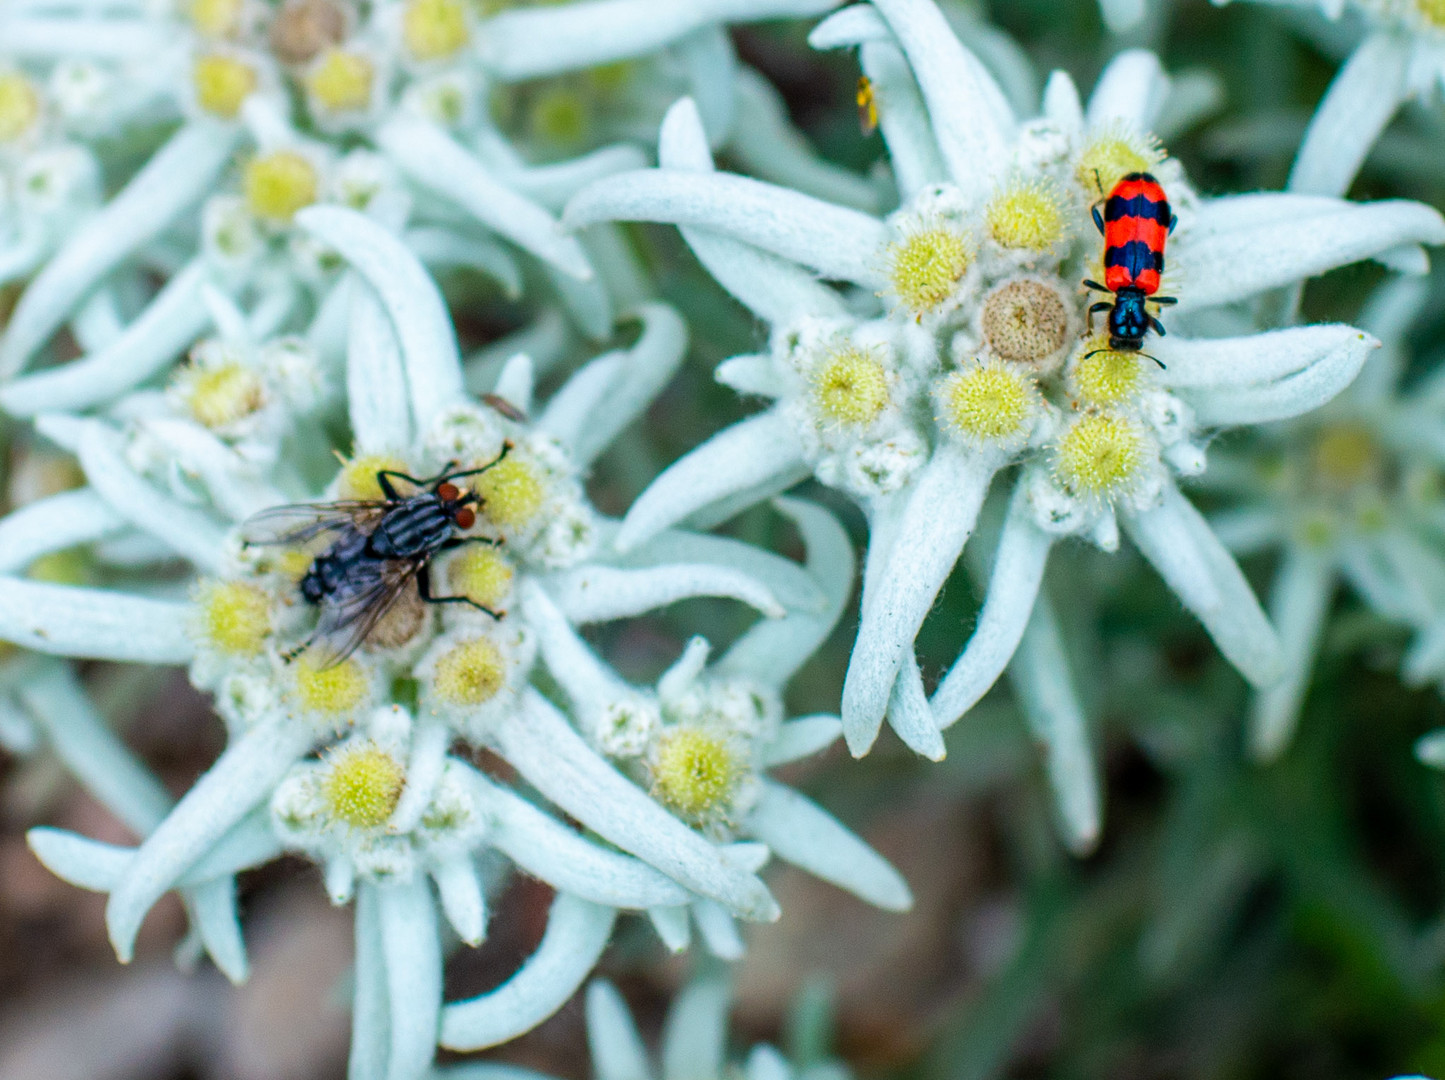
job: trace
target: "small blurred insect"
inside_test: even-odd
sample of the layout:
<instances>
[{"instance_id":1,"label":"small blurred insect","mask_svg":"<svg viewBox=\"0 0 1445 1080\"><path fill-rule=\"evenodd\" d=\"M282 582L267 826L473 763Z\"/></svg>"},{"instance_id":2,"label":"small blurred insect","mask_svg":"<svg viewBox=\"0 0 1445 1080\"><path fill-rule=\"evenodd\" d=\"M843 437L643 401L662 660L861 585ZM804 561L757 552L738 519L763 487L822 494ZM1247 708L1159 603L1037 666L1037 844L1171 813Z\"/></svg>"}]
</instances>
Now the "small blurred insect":
<instances>
[{"instance_id":1,"label":"small blurred insect","mask_svg":"<svg viewBox=\"0 0 1445 1080\"><path fill-rule=\"evenodd\" d=\"M1117 183L1105 202L1102 215L1097 205L1092 210L1094 221L1105 241L1105 284L1086 279L1083 284L1093 290L1115 294L1114 302L1099 302L1089 308L1089 328L1091 333L1093 316L1102 311L1109 311L1110 348L1117 351L1141 352L1144 338L1151 328L1163 337L1166 331L1161 321L1147 311L1147 303L1166 305L1178 303L1174 297L1156 295L1165 266L1165 245L1177 222L1161 184L1149 173L1129 173ZM1163 367L1157 357L1147 357Z\"/></svg>"},{"instance_id":2,"label":"small blurred insect","mask_svg":"<svg viewBox=\"0 0 1445 1080\"><path fill-rule=\"evenodd\" d=\"M878 128L879 114L876 96L871 80L865 75L859 75L855 97L858 112L860 128L864 136L870 136Z\"/></svg>"},{"instance_id":3,"label":"small blurred insect","mask_svg":"<svg viewBox=\"0 0 1445 1080\"><path fill-rule=\"evenodd\" d=\"M288 662L315 645L320 647L325 668L338 664L357 649L414 579L420 599L430 604L465 603L498 619L502 614L463 596L434 596L429 564L438 553L469 543L498 544L492 538L456 535L476 524L476 510L484 501L475 490L461 490L454 481L479 475L498 465L513 448L508 441L495 459L478 468L456 471L452 461L436 476L422 480L394 470L379 470L376 475L384 499L284 505L259 512L242 525L242 540L249 545L300 545L325 537L329 547L315 558L298 584L304 601L322 610L316 628L307 639L284 656ZM416 490L404 495L395 490L394 479L413 485Z\"/></svg>"}]
</instances>

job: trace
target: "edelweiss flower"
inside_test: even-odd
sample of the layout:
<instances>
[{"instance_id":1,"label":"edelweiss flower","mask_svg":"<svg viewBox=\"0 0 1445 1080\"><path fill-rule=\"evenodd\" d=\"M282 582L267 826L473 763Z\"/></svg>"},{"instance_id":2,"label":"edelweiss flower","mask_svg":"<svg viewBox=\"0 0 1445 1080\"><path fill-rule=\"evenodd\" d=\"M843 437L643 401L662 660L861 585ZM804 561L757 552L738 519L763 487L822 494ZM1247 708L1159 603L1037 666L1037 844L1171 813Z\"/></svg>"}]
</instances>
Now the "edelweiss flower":
<instances>
[{"instance_id":1,"label":"edelweiss flower","mask_svg":"<svg viewBox=\"0 0 1445 1080\"><path fill-rule=\"evenodd\" d=\"M1350 186L1373 146L1404 102L1445 93L1445 4L1438 0L1268 0L1303 7L1317 7L1331 19L1339 19L1348 9L1363 33L1361 41L1337 75L1314 114L1289 179L1290 191L1341 196Z\"/></svg>"},{"instance_id":2,"label":"edelweiss flower","mask_svg":"<svg viewBox=\"0 0 1445 1080\"><path fill-rule=\"evenodd\" d=\"M669 114L660 139L661 168L605 178L574 198L563 218L574 225L613 219L675 222L712 275L772 327L769 352L727 361L717 376L737 389L775 399L772 408L717 435L670 467L633 505L615 541L623 551L706 505L762 497L810 473L857 496L871 520L861 623L843 695L843 731L854 754L867 752L886 713L905 743L934 758L944 754L939 730L957 720L994 682L1026 630L1051 544L1069 535L1115 550L1121 525L1245 676L1260 686L1278 679L1283 665L1275 635L1243 577L1174 480L1203 473L1208 429L1293 417L1321 405L1351 381L1375 342L1347 326L1310 327L1227 338L1193 338L1191 333L1241 325L1219 309L1350 262L1420 243L1445 242L1445 221L1430 207L1403 202L1362 205L1279 193L1204 200L1147 133L1169 87L1153 55L1125 52L1107 68L1086 111L1065 74L1051 77L1041 118L1020 123L995 84L951 33L931 0L878 0L841 11L813 31L817 47L862 43L862 66L873 84L903 206L886 221L747 178L714 172L694 109L683 101ZM1092 334L1080 278L1102 276L1090 208L1128 171L1156 173L1179 213L1164 291L1179 295L1169 335L1148 345L1163 367ZM1021 464L980 624L969 646L928 703L910 644L967 540L994 475ZM841 294L815 275L859 287Z\"/></svg>"},{"instance_id":3,"label":"edelweiss flower","mask_svg":"<svg viewBox=\"0 0 1445 1080\"><path fill-rule=\"evenodd\" d=\"M1333 595L1341 577L1378 614L1418 632L1403 666L1406 680L1418 684L1445 678L1445 560L1437 550L1445 513L1439 488L1441 449L1436 433L1445 421L1445 402L1438 379L1427 379L1405 393L1397 387L1406 363L1404 334L1426 300L1423 282L1407 279L1382 287L1362 317L1361 324L1385 343L1352 386L1317 414L1290 424L1260 429L1253 452L1222 451L1221 469L1212 489L1237 504L1211 520L1226 545L1239 555L1278 546L1283 551L1271 594L1270 613L1279 631L1287 665L1285 679L1258 694L1251 711L1250 743L1254 753L1268 761L1282 752L1292 736Z\"/></svg>"},{"instance_id":4,"label":"edelweiss flower","mask_svg":"<svg viewBox=\"0 0 1445 1080\"><path fill-rule=\"evenodd\" d=\"M587 1033L595 1080L687 1080L738 1075L746 1080L847 1080L850 1075L842 1065L831 1060L794 1064L770 1044L755 1044L743 1063L730 1063L727 1058L727 1020L731 989L723 978L695 979L676 996L664 1023L657 1071L624 1000L612 984L599 979L588 986L586 1001ZM476 1063L437 1069L437 1080L502 1080L502 1070L515 1077L519 1071L511 1066Z\"/></svg>"},{"instance_id":5,"label":"edelweiss flower","mask_svg":"<svg viewBox=\"0 0 1445 1080\"><path fill-rule=\"evenodd\" d=\"M225 752L174 808L125 817L147 835L132 853L57 833L36 833L36 848L62 876L110 893L106 919L117 954L128 960L141 919L171 887L207 897L201 937L233 978L244 974L232 876L288 847L319 859L334 900L358 897L358 1048L395 1078L420 1076L435 1052L441 980L433 881L444 913L465 942L479 942L485 923L476 855L493 847L560 890L540 954L504 987L442 1013L441 1042L464 1049L506 1040L541 1020L578 986L607 942L616 909L682 908L700 897L743 919L776 918L777 906L756 874L757 850L718 847L609 765L528 684L535 649L571 646L577 625L634 615L690 596L733 596L771 616L819 617L837 605L804 569L738 542L671 531L623 558L607 557L596 539L613 529L586 504L579 475L665 384L686 350L682 321L662 304L643 305L643 333L631 349L601 355L562 386L532 422L532 366L524 355L506 364L488 405L467 398L454 333L437 289L400 239L355 210L311 206L296 222L348 261L351 311L344 380L355 449L322 498L377 498L381 469L429 477L452 463L491 466L473 481L483 499L472 534L487 540L436 559L437 580L498 615L455 604L433 609L409 592L370 632L361 648L329 667L303 650L314 616L298 598L297 581L316 551L239 543L232 523L251 510L313 494L331 447L298 405L315 365L299 357L254 366L242 345L258 319L213 296L223 358L181 371L169 394L139 393L117 404L116 420L47 415L39 426L78 456L90 488L38 501L0 522L0 566L22 566L40 555L108 537L139 539L124 556L139 571L184 557L201 573L187 602L159 582L148 595L0 578L0 638L49 654L189 666L193 683L211 692L231 738ZM512 795L448 752L455 739L492 749L569 815L632 857L599 847ZM266 420L276 395L295 424ZM75 520L86 499L99 510ZM112 772L102 755L87 768Z\"/></svg>"},{"instance_id":6,"label":"edelweiss flower","mask_svg":"<svg viewBox=\"0 0 1445 1080\"><path fill-rule=\"evenodd\" d=\"M90 293L104 313L110 276L129 262L151 255L165 233L209 193L240 154L241 196L205 199L203 248L110 347L160 367L196 326L184 317L205 281L239 290L256 284L249 273L263 249L283 240L296 209L330 198L394 220L415 196L420 226L446 226L452 237L416 236L418 250L436 259L475 266L511 284L518 275L509 255L489 238L495 233L543 261L581 324L596 337L611 327L610 299L579 240L559 234L550 209L590 179L643 163L633 146L610 146L573 161L533 168L499 136L482 107L490 81L529 79L646 54L683 39L725 43L720 24L825 11L837 0L714 0L681 8L664 0L601 0L479 18L465 0L392 0L372 5L365 19L351 0L291 0L275 6L251 0L175 1L156 12L142 6L103 10L84 3L19 3L0 11L0 56L17 66L0 70L0 145L11 127L22 137L34 106L28 76L70 87L74 124L116 136L160 118L185 122L105 207L78 226L25 292L0 343L0 374L17 375ZM324 309L326 252L292 252L303 260L270 288L310 284ZM34 178L57 204L96 196L54 162ZM41 257L37 237L64 207L39 215L25 234L0 249L28 271ZM732 104L731 52L709 68ZM291 98L305 102L307 117L291 117ZM377 152L341 154L359 140ZM373 208L373 197L386 188L392 195Z\"/></svg>"}]
</instances>

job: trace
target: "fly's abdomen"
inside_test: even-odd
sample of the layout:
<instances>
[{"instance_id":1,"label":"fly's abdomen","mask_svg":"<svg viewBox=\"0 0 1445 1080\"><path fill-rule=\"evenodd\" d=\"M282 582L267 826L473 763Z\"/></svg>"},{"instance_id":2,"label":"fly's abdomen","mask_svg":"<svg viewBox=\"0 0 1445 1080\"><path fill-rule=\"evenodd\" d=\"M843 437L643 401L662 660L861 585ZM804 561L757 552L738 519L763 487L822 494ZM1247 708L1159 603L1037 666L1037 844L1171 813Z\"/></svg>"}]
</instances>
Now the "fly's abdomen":
<instances>
[{"instance_id":1,"label":"fly's abdomen","mask_svg":"<svg viewBox=\"0 0 1445 1080\"><path fill-rule=\"evenodd\" d=\"M418 498L406 502L387 512L368 541L368 554L376 558L389 559L404 559L424 557L434 553L453 534L454 522L438 500L431 498Z\"/></svg>"}]
</instances>

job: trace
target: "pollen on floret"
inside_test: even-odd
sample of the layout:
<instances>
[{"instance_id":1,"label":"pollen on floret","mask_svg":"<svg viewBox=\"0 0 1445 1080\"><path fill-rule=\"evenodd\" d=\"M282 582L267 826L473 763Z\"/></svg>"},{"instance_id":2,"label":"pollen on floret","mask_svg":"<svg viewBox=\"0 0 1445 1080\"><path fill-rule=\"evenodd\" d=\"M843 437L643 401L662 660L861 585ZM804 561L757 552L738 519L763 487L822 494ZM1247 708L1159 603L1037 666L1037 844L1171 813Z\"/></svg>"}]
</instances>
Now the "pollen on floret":
<instances>
[{"instance_id":1,"label":"pollen on floret","mask_svg":"<svg viewBox=\"0 0 1445 1080\"><path fill-rule=\"evenodd\" d=\"M1094 134L1080 155L1075 167L1075 178L1079 185L1094 198L1105 198L1122 177L1130 173L1149 171L1165 159L1164 152L1152 137L1137 135L1121 124L1113 124Z\"/></svg>"},{"instance_id":2,"label":"pollen on floret","mask_svg":"<svg viewBox=\"0 0 1445 1080\"><path fill-rule=\"evenodd\" d=\"M1099 335L1085 343L1069 374L1069 384L1072 391L1085 405L1104 408L1115 406L1132 398L1143 384L1145 370L1140 356L1134 352L1109 348L1107 338Z\"/></svg>"},{"instance_id":3,"label":"pollen on floret","mask_svg":"<svg viewBox=\"0 0 1445 1080\"><path fill-rule=\"evenodd\" d=\"M247 96L257 87L256 71L248 64L234 57L217 53L199 56L194 63L192 74L197 104L206 111L226 119L235 118Z\"/></svg>"},{"instance_id":4,"label":"pollen on floret","mask_svg":"<svg viewBox=\"0 0 1445 1080\"><path fill-rule=\"evenodd\" d=\"M862 428L876 420L890 402L887 371L877 355L868 350L848 345L829 354L813 373L811 380L813 402L818 411L832 421Z\"/></svg>"},{"instance_id":5,"label":"pollen on floret","mask_svg":"<svg viewBox=\"0 0 1445 1080\"><path fill-rule=\"evenodd\" d=\"M1312 448L1311 459L1314 474L1323 487L1336 491L1348 491L1376 478L1383 467L1381 451L1378 442L1368 428L1358 423L1337 423L1325 427L1317 436Z\"/></svg>"},{"instance_id":6,"label":"pollen on floret","mask_svg":"<svg viewBox=\"0 0 1445 1080\"><path fill-rule=\"evenodd\" d=\"M1007 282L990 293L984 301L981 319L982 333L993 354L1004 360L1035 365L1059 352L1065 343L1069 328L1068 306L1057 289L1042 281L1023 279Z\"/></svg>"},{"instance_id":7,"label":"pollen on floret","mask_svg":"<svg viewBox=\"0 0 1445 1080\"><path fill-rule=\"evenodd\" d=\"M402 23L403 37L409 53L418 60L431 60L447 57L461 49L470 39L462 0L409 0L404 11Z\"/></svg>"},{"instance_id":8,"label":"pollen on floret","mask_svg":"<svg viewBox=\"0 0 1445 1080\"><path fill-rule=\"evenodd\" d=\"M214 581L201 585L196 598L201 616L201 628L204 639L215 651L237 657L252 657L260 654L272 629L270 600L264 591L249 583L237 581L222 582Z\"/></svg>"},{"instance_id":9,"label":"pollen on floret","mask_svg":"<svg viewBox=\"0 0 1445 1080\"><path fill-rule=\"evenodd\" d=\"M371 101L374 68L372 63L366 56L340 48L329 48L318 60L305 79L306 86L313 100L327 112L340 113L365 109Z\"/></svg>"},{"instance_id":10,"label":"pollen on floret","mask_svg":"<svg viewBox=\"0 0 1445 1080\"><path fill-rule=\"evenodd\" d=\"M997 361L975 365L967 370L951 373L939 385L937 397L941 412L940 421L967 440L980 443L1006 441L1022 434L1030 415L1034 392L1033 380L1019 370Z\"/></svg>"},{"instance_id":11,"label":"pollen on floret","mask_svg":"<svg viewBox=\"0 0 1445 1080\"><path fill-rule=\"evenodd\" d=\"M285 64L305 64L328 46L345 40L347 29L346 13L332 0L289 0L275 18L271 26L269 37L272 52Z\"/></svg>"},{"instance_id":12,"label":"pollen on floret","mask_svg":"<svg viewBox=\"0 0 1445 1080\"><path fill-rule=\"evenodd\" d=\"M995 192L986 209L986 219L990 236L1003 248L1042 252L1051 249L1064 239L1068 230L1061 199L1051 186L1038 181L1017 181Z\"/></svg>"},{"instance_id":13,"label":"pollen on floret","mask_svg":"<svg viewBox=\"0 0 1445 1080\"><path fill-rule=\"evenodd\" d=\"M256 412L265 404L266 393L263 381L255 371L241 363L226 363L216 367L184 370L182 375L184 401L197 422L210 429L219 429L235 423Z\"/></svg>"},{"instance_id":14,"label":"pollen on floret","mask_svg":"<svg viewBox=\"0 0 1445 1080\"><path fill-rule=\"evenodd\" d=\"M508 457L479 475L475 481L475 488L482 498L485 514L493 522L502 526L521 526L532 520L541 509L545 495L544 487L536 469L530 464L515 457Z\"/></svg>"},{"instance_id":15,"label":"pollen on floret","mask_svg":"<svg viewBox=\"0 0 1445 1080\"><path fill-rule=\"evenodd\" d=\"M887 248L889 276L894 293L909 310L920 317L945 303L952 295L973 262L973 248L968 236L942 221L916 227Z\"/></svg>"},{"instance_id":16,"label":"pollen on floret","mask_svg":"<svg viewBox=\"0 0 1445 1080\"><path fill-rule=\"evenodd\" d=\"M448 568L448 579L454 594L462 595L480 605L495 610L503 604L510 592L515 571L505 556L492 547L473 544L468 546L455 557Z\"/></svg>"},{"instance_id":17,"label":"pollen on floret","mask_svg":"<svg viewBox=\"0 0 1445 1080\"><path fill-rule=\"evenodd\" d=\"M355 659L347 659L329 667L321 667L308 656L304 655L294 666L296 695L299 702L306 710L332 716L339 716L353 710L366 699L369 689L369 681L360 664Z\"/></svg>"},{"instance_id":18,"label":"pollen on floret","mask_svg":"<svg viewBox=\"0 0 1445 1080\"><path fill-rule=\"evenodd\" d=\"M395 757L373 744L346 745L328 754L320 781L320 793L329 817L356 828L376 828L385 824L395 810L405 785L405 768Z\"/></svg>"},{"instance_id":19,"label":"pollen on floret","mask_svg":"<svg viewBox=\"0 0 1445 1080\"><path fill-rule=\"evenodd\" d=\"M653 794L666 805L687 818L699 820L725 816L737 785L745 771L744 764L726 738L696 727L678 727L663 733L656 741L649 760Z\"/></svg>"},{"instance_id":20,"label":"pollen on floret","mask_svg":"<svg viewBox=\"0 0 1445 1080\"><path fill-rule=\"evenodd\" d=\"M337 497L343 500L357 500L370 501L379 500L384 497L377 474L382 471L409 472L408 464L399 457L380 454L363 454L345 461L338 480Z\"/></svg>"},{"instance_id":21,"label":"pollen on floret","mask_svg":"<svg viewBox=\"0 0 1445 1080\"><path fill-rule=\"evenodd\" d=\"M0 74L0 142L8 142L21 137L32 129L40 115L40 97L26 76L10 70Z\"/></svg>"},{"instance_id":22,"label":"pollen on floret","mask_svg":"<svg viewBox=\"0 0 1445 1080\"><path fill-rule=\"evenodd\" d=\"M1146 437L1139 424L1122 416L1103 413L1083 415L1060 437L1055 449L1054 475L1067 490L1076 495L1107 500L1124 493L1136 484L1147 461Z\"/></svg>"},{"instance_id":23,"label":"pollen on floret","mask_svg":"<svg viewBox=\"0 0 1445 1080\"><path fill-rule=\"evenodd\" d=\"M536 135L549 142L560 145L570 145L580 142L586 134L589 120L588 104L583 95L573 88L563 85L549 88L535 99L528 112L529 127Z\"/></svg>"},{"instance_id":24,"label":"pollen on floret","mask_svg":"<svg viewBox=\"0 0 1445 1080\"><path fill-rule=\"evenodd\" d=\"M490 639L479 637L460 644L442 655L436 662L433 677L433 688L438 698L451 705L464 707L481 705L495 696L506 683L507 663L500 649Z\"/></svg>"},{"instance_id":25,"label":"pollen on floret","mask_svg":"<svg viewBox=\"0 0 1445 1080\"><path fill-rule=\"evenodd\" d=\"M306 157L294 151L280 150L257 156L248 162L244 171L243 186L248 207L256 216L280 223L289 222L297 212L315 201L318 193L319 181L316 169Z\"/></svg>"},{"instance_id":26,"label":"pollen on floret","mask_svg":"<svg viewBox=\"0 0 1445 1080\"><path fill-rule=\"evenodd\" d=\"M1419 11L1426 21L1445 30L1445 0L1416 0Z\"/></svg>"},{"instance_id":27,"label":"pollen on floret","mask_svg":"<svg viewBox=\"0 0 1445 1080\"><path fill-rule=\"evenodd\" d=\"M213 39L228 37L239 29L241 17L244 9L245 0L191 0L189 7L189 16L192 25L200 36Z\"/></svg>"}]
</instances>

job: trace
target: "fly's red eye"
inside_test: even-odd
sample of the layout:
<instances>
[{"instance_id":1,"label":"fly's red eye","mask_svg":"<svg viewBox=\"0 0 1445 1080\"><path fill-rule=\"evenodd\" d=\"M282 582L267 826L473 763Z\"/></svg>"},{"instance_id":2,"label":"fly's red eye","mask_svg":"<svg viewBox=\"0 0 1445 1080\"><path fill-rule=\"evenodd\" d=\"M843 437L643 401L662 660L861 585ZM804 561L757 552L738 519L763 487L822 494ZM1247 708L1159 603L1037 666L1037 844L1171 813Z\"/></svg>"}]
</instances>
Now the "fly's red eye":
<instances>
[{"instance_id":1,"label":"fly's red eye","mask_svg":"<svg viewBox=\"0 0 1445 1080\"><path fill-rule=\"evenodd\" d=\"M454 501L458 498L460 493L458 488L454 484L448 483L441 483L436 490L437 497L446 502L450 502Z\"/></svg>"},{"instance_id":2,"label":"fly's red eye","mask_svg":"<svg viewBox=\"0 0 1445 1080\"><path fill-rule=\"evenodd\" d=\"M469 507L464 507L457 510L454 516L454 521L459 528L464 530L469 529L475 524L476 516L474 511Z\"/></svg>"}]
</instances>

